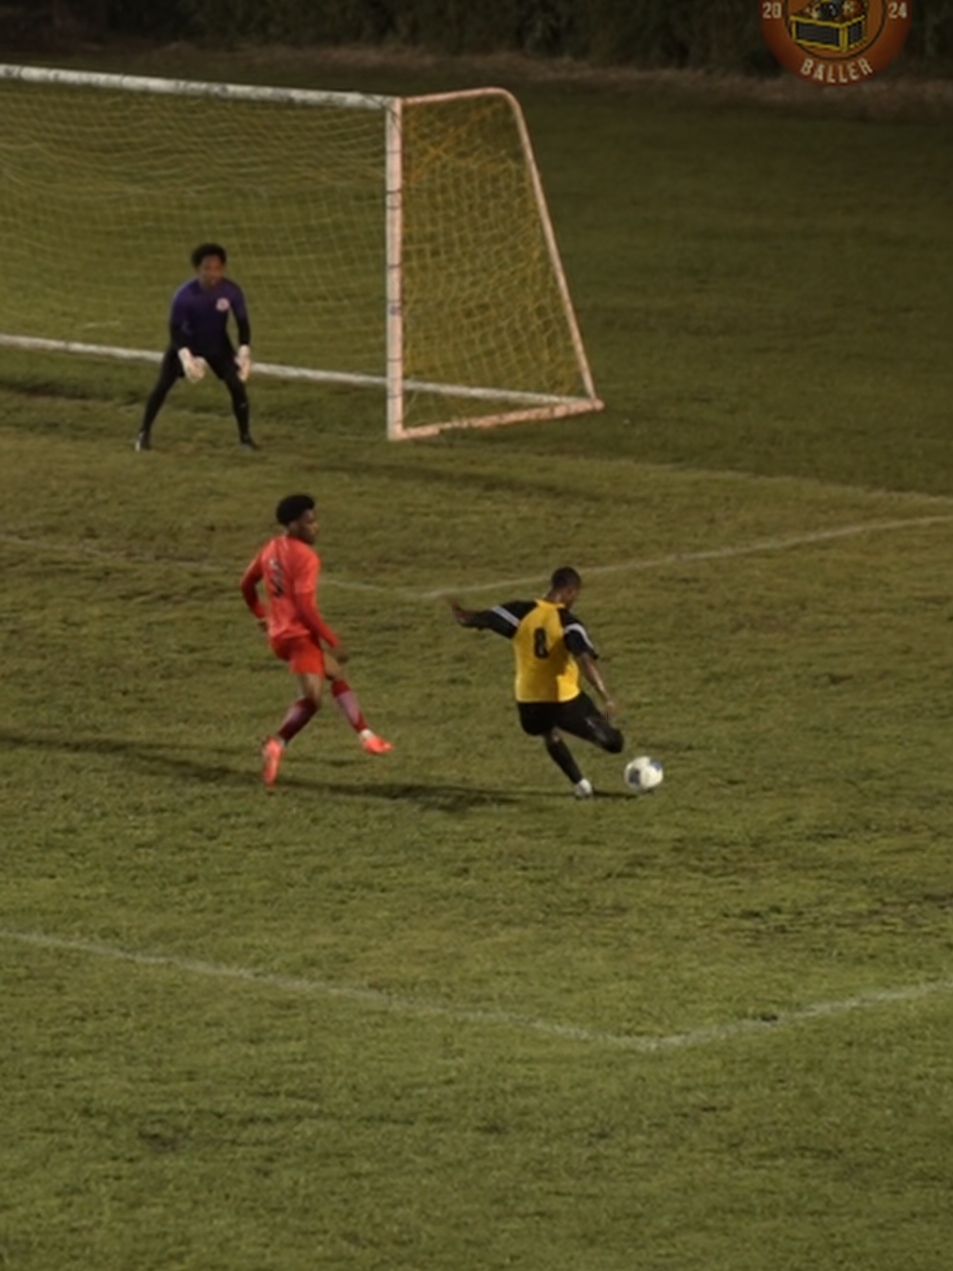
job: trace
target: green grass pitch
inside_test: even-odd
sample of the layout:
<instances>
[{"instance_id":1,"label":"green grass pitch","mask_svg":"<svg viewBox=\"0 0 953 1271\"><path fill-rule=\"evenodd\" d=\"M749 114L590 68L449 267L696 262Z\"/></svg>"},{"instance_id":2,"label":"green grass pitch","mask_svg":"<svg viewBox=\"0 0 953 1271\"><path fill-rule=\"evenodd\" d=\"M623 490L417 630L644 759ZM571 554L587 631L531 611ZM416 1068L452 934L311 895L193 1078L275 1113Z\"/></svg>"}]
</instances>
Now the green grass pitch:
<instances>
[{"instance_id":1,"label":"green grass pitch","mask_svg":"<svg viewBox=\"0 0 953 1271\"><path fill-rule=\"evenodd\" d=\"M240 452L221 389L178 386L158 421L151 455L131 449L152 369L0 352L0 825L3 1143L0 1267L24 1271L808 1271L947 1271L953 1234L953 867L950 860L950 564L953 536L951 126L817 103L808 109L527 81L520 85L597 386L609 405L603 415L390 446L375 395L251 382L258 456ZM600 796L583 804L516 723L505 642L453 626L445 597L481 604L533 593L557 564L574 563L586 581L579 607L603 652L632 755L648 751L665 761L666 783L650 798L625 794L621 760L575 747ZM293 683L262 642L236 587L281 495L304 486L317 497L322 525L323 610L353 648L352 682L394 753L368 759L330 707L291 746L273 797L260 788L256 747L281 718ZM327 87L429 88L430 82L381 71ZM208 73L276 79L275 66L214 65Z\"/></svg>"}]
</instances>

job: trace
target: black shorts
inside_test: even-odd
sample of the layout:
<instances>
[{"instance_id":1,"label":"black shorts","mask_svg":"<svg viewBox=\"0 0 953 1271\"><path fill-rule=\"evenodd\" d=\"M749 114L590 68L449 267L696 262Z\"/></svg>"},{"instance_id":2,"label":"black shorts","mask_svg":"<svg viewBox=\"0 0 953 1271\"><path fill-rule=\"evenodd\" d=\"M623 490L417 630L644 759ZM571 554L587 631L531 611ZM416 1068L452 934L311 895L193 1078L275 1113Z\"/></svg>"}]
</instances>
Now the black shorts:
<instances>
[{"instance_id":1,"label":"black shorts","mask_svg":"<svg viewBox=\"0 0 953 1271\"><path fill-rule=\"evenodd\" d=\"M579 693L575 698L562 702L516 702L522 730L533 737L548 734L554 728L590 742L611 753L620 753L624 747L624 736L596 706L585 693Z\"/></svg>"}]
</instances>

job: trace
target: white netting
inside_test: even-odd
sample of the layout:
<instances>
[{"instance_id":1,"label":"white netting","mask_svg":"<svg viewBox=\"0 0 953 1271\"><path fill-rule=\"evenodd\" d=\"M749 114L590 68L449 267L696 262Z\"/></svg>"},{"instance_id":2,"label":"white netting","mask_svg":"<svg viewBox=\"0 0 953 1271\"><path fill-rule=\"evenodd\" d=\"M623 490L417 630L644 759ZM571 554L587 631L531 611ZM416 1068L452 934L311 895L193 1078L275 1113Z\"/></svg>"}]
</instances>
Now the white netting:
<instances>
[{"instance_id":1,"label":"white netting","mask_svg":"<svg viewBox=\"0 0 953 1271\"><path fill-rule=\"evenodd\" d=\"M59 339L151 347L164 343L170 292L190 274L189 252L200 241L221 241L230 253L229 271L248 293L257 357L263 360L381 374L384 348L383 118L380 111L128 92L0 81L0 236L3 282L0 292L0 329Z\"/></svg>"},{"instance_id":2,"label":"white netting","mask_svg":"<svg viewBox=\"0 0 953 1271\"><path fill-rule=\"evenodd\" d=\"M368 377L382 384L396 364L411 389L404 424L474 415L473 400L452 390L464 388L518 403L525 395L569 399L577 408L596 405L532 167L510 99L501 94L413 100L403 107L397 166L387 163L387 116L400 117L392 100L351 94L296 94L205 86L162 83L159 91L142 91L146 83L90 75L90 83L61 82L77 77L51 71L52 83L23 78L22 68L0 68L0 337L30 337L123 350L158 350L165 344L171 291L190 274L189 253L199 241L221 241L229 251L229 272L248 295L256 361L320 374ZM387 345L388 214L399 218L396 260L402 294L403 338L396 349ZM427 405L435 389L443 404ZM388 172L399 184L387 193Z\"/></svg>"}]
</instances>

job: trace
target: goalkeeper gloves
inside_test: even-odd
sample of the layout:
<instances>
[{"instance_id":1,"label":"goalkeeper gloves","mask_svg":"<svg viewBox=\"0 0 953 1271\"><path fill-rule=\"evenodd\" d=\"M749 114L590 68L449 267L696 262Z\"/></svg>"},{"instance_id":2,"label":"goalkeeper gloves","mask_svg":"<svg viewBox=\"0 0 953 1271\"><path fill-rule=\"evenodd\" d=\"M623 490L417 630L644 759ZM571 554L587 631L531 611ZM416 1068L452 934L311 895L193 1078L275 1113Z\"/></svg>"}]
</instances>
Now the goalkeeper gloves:
<instances>
[{"instance_id":1,"label":"goalkeeper gloves","mask_svg":"<svg viewBox=\"0 0 953 1271\"><path fill-rule=\"evenodd\" d=\"M238 350L235 360L238 367L238 372L239 378L243 383L247 382L251 372L251 354L249 345L241 345Z\"/></svg>"},{"instance_id":2,"label":"goalkeeper gloves","mask_svg":"<svg viewBox=\"0 0 953 1271\"><path fill-rule=\"evenodd\" d=\"M179 359L186 377L193 383L197 383L204 377L207 367L205 359L194 356L188 348L183 347L178 352Z\"/></svg>"}]
</instances>

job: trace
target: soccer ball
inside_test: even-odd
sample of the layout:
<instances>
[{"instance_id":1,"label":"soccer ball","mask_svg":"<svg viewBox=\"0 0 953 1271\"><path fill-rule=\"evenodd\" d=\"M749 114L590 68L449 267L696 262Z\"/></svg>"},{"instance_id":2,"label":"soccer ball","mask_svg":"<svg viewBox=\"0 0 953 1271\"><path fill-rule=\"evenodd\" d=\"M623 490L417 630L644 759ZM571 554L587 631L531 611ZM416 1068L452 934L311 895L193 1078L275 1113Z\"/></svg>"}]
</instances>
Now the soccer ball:
<instances>
[{"instance_id":1,"label":"soccer ball","mask_svg":"<svg viewBox=\"0 0 953 1271\"><path fill-rule=\"evenodd\" d=\"M626 764L624 771L624 780L627 788L634 793L646 793L655 789L663 782L663 766L659 761L646 756L640 756L633 759Z\"/></svg>"}]
</instances>

